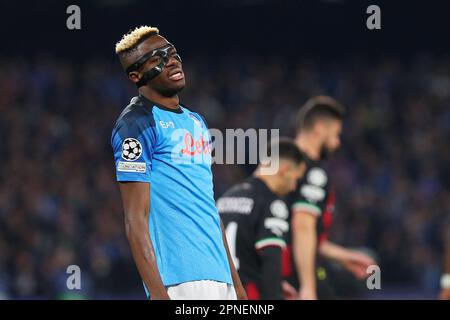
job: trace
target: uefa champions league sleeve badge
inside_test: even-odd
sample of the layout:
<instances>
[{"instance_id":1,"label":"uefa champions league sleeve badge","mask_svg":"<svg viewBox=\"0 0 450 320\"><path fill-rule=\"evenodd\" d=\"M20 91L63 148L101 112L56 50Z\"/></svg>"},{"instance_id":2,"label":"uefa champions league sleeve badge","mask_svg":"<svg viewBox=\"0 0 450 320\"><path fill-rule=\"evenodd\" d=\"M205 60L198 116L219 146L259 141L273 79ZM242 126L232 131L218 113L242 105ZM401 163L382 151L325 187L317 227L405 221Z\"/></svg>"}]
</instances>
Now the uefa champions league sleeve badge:
<instances>
[{"instance_id":1,"label":"uefa champions league sleeve badge","mask_svg":"<svg viewBox=\"0 0 450 320\"><path fill-rule=\"evenodd\" d=\"M125 160L130 161L134 161L140 158L140 157L142 153L142 148L141 144L137 139L133 138L126 138L123 143L122 146L122 158Z\"/></svg>"}]
</instances>

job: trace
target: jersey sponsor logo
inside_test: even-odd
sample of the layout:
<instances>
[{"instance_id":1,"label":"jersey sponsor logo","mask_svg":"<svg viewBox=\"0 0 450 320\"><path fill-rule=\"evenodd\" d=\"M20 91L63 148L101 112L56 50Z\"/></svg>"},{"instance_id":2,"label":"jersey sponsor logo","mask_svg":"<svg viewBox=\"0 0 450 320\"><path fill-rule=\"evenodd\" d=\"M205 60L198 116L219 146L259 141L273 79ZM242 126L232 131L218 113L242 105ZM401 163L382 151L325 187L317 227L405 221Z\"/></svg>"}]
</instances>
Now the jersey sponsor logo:
<instances>
[{"instance_id":1,"label":"jersey sponsor logo","mask_svg":"<svg viewBox=\"0 0 450 320\"><path fill-rule=\"evenodd\" d=\"M323 169L319 168L313 168L308 172L307 176L307 180L310 184L315 185L321 187L325 186L328 180L328 179L327 175Z\"/></svg>"},{"instance_id":2,"label":"jersey sponsor logo","mask_svg":"<svg viewBox=\"0 0 450 320\"><path fill-rule=\"evenodd\" d=\"M271 232L279 237L282 237L284 232L285 234L289 229L289 223L286 221L282 219L276 218L266 218L264 221L264 226L265 228L270 230Z\"/></svg>"},{"instance_id":3,"label":"jersey sponsor logo","mask_svg":"<svg viewBox=\"0 0 450 320\"><path fill-rule=\"evenodd\" d=\"M306 199L311 202L316 203L323 200L325 198L326 194L325 190L322 188L315 185L307 184L301 186L300 190L300 194Z\"/></svg>"},{"instance_id":4,"label":"jersey sponsor logo","mask_svg":"<svg viewBox=\"0 0 450 320\"><path fill-rule=\"evenodd\" d=\"M289 211L284 201L280 200L274 200L270 205L270 211L273 216L279 218L283 219L287 219L288 217Z\"/></svg>"},{"instance_id":5,"label":"jersey sponsor logo","mask_svg":"<svg viewBox=\"0 0 450 320\"><path fill-rule=\"evenodd\" d=\"M146 166L145 162L129 162L119 161L117 167L117 171L124 172L128 172L145 173L146 171Z\"/></svg>"},{"instance_id":6,"label":"jersey sponsor logo","mask_svg":"<svg viewBox=\"0 0 450 320\"><path fill-rule=\"evenodd\" d=\"M189 132L187 132L184 137L184 147L181 151L181 154L186 155L192 156L204 154L211 154L211 145L209 141L205 141L205 140L202 134L200 137L200 139L196 140L193 137Z\"/></svg>"},{"instance_id":7,"label":"jersey sponsor logo","mask_svg":"<svg viewBox=\"0 0 450 320\"><path fill-rule=\"evenodd\" d=\"M126 138L123 143L122 146L122 158L125 160L130 161L134 161L140 158L140 157L142 153L142 148L141 144L137 139L133 138Z\"/></svg>"},{"instance_id":8,"label":"jersey sponsor logo","mask_svg":"<svg viewBox=\"0 0 450 320\"><path fill-rule=\"evenodd\" d=\"M246 214L250 214L252 210L254 205L254 201L252 198L244 197L222 197L217 202L217 208L220 213L231 213Z\"/></svg>"}]
</instances>

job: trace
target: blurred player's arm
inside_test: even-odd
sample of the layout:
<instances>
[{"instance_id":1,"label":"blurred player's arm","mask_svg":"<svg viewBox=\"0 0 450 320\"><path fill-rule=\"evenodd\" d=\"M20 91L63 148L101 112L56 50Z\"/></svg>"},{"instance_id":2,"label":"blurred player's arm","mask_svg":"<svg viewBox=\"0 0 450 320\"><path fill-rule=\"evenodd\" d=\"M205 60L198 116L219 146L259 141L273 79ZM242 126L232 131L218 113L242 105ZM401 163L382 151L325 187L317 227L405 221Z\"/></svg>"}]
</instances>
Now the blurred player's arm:
<instances>
[{"instance_id":1,"label":"blurred player's arm","mask_svg":"<svg viewBox=\"0 0 450 320\"><path fill-rule=\"evenodd\" d=\"M224 227L222 222L221 220L221 225L222 237L225 248L226 249L227 257L231 272L233 284L236 292L237 299L240 300L248 300L247 296L235 267L230 253L227 241Z\"/></svg>"},{"instance_id":2,"label":"blurred player's arm","mask_svg":"<svg viewBox=\"0 0 450 320\"><path fill-rule=\"evenodd\" d=\"M441 277L441 286L440 299L445 300L450 300L450 222L445 226L444 233L444 268L443 273Z\"/></svg>"},{"instance_id":3,"label":"blurred player's arm","mask_svg":"<svg viewBox=\"0 0 450 320\"><path fill-rule=\"evenodd\" d=\"M353 273L356 278L361 279L367 277L367 268L371 265L377 265L374 259L368 255L362 252L355 250L348 249L344 247L334 243L328 240L321 241L319 248L319 254L324 257L328 259L333 260L339 263L349 271Z\"/></svg>"},{"instance_id":4,"label":"blurred player's arm","mask_svg":"<svg viewBox=\"0 0 450 320\"><path fill-rule=\"evenodd\" d=\"M148 223L150 203L150 184L143 182L120 182L119 184L124 208L126 233L132 253L135 262L141 277L150 293L152 300L165 300L170 299L168 294L162 282L157 265L156 259L149 232Z\"/></svg>"},{"instance_id":5,"label":"blurred player's arm","mask_svg":"<svg viewBox=\"0 0 450 320\"><path fill-rule=\"evenodd\" d=\"M317 300L315 264L317 244L316 226L317 222L317 217L311 213L299 210L294 210L291 224L292 230L292 245L293 255L298 276L301 284L299 296L299 299L306 300Z\"/></svg>"}]
</instances>

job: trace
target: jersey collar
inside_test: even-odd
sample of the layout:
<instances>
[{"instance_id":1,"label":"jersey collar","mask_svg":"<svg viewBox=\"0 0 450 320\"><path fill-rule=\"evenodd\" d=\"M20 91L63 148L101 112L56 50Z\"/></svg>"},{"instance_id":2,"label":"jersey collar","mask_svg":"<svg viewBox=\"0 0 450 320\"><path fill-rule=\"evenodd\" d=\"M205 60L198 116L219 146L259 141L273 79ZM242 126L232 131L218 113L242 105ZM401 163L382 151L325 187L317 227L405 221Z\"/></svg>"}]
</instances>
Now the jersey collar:
<instances>
[{"instance_id":1,"label":"jersey collar","mask_svg":"<svg viewBox=\"0 0 450 320\"><path fill-rule=\"evenodd\" d=\"M151 108L152 107L154 106L166 111L167 111L180 114L181 113L183 113L183 111L180 105L179 105L177 109L168 108L168 107L162 105L150 100L143 95L141 94L139 94L139 98L144 104L145 105Z\"/></svg>"}]
</instances>

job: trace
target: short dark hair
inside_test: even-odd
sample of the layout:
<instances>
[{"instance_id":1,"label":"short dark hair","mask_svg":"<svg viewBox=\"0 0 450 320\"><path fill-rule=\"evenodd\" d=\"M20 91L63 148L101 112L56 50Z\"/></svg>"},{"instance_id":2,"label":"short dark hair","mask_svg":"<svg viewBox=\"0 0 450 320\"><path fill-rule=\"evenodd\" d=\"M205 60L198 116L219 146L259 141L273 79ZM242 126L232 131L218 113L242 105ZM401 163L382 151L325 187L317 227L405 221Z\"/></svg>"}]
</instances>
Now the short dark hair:
<instances>
[{"instance_id":1,"label":"short dark hair","mask_svg":"<svg viewBox=\"0 0 450 320\"><path fill-rule=\"evenodd\" d=\"M345 114L345 110L343 106L331 97L327 96L316 96L309 99L300 109L297 116L296 127L297 132L302 129L309 129L320 119L331 119L342 120Z\"/></svg>"},{"instance_id":2,"label":"short dark hair","mask_svg":"<svg viewBox=\"0 0 450 320\"><path fill-rule=\"evenodd\" d=\"M268 148L267 155L273 156L271 151L274 146L278 146L279 154L279 159L283 159L292 161L296 164L300 164L305 160L300 150L293 139L285 137L281 137L278 142L272 143Z\"/></svg>"}]
</instances>

